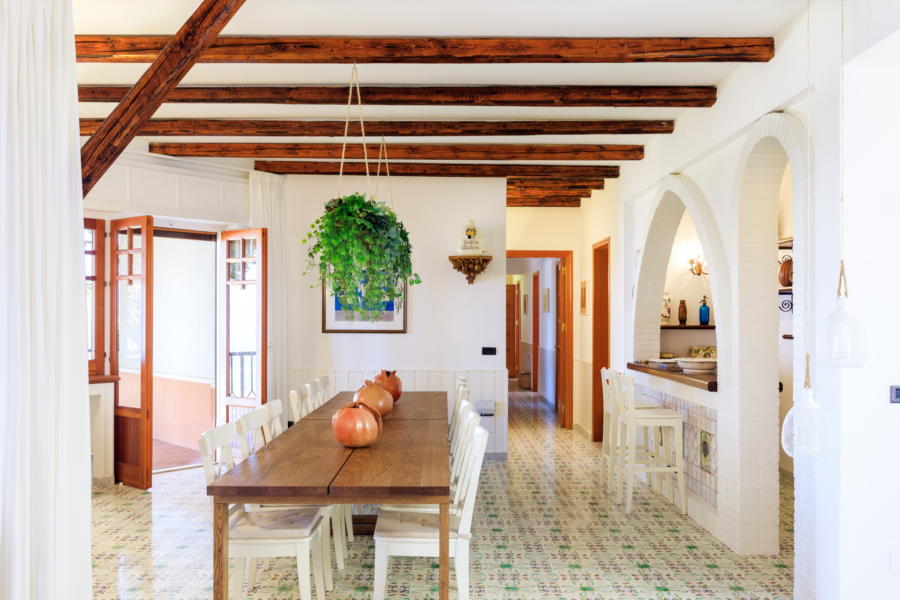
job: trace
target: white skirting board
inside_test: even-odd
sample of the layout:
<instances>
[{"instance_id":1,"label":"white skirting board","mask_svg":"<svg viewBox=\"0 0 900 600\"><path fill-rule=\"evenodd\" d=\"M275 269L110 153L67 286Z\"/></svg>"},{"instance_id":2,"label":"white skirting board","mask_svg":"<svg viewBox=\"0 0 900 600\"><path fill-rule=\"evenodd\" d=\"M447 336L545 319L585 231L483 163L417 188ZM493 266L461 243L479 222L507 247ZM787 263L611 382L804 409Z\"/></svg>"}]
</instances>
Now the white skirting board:
<instances>
[{"instance_id":1,"label":"white skirting board","mask_svg":"<svg viewBox=\"0 0 900 600\"><path fill-rule=\"evenodd\" d=\"M114 415L115 387L113 383L98 383L89 385L89 391L91 426L92 478L93 485L114 485Z\"/></svg>"},{"instance_id":2,"label":"white skirting board","mask_svg":"<svg viewBox=\"0 0 900 600\"><path fill-rule=\"evenodd\" d=\"M508 397L508 373L506 369L496 371L432 370L398 371L398 375L401 379L404 391L446 391L451 397L455 390L457 376L467 376L470 387L470 399L480 409L493 408L494 417L482 417L481 423L489 432L487 453L505 455L507 451ZM324 369L292 370L289 375L290 389L298 389L301 385L326 374L330 379L329 395L348 390L355 390L361 386L366 379L370 379L381 370L374 368L359 370L330 370Z\"/></svg>"}]
</instances>

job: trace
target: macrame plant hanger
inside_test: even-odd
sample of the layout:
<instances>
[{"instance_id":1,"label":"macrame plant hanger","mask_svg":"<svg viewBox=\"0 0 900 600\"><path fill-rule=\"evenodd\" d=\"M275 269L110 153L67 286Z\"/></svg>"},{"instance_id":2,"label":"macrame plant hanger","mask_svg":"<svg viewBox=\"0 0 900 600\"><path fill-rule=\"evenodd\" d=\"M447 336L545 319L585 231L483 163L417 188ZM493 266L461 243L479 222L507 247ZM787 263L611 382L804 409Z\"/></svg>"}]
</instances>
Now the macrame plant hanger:
<instances>
[{"instance_id":1,"label":"macrame plant hanger","mask_svg":"<svg viewBox=\"0 0 900 600\"><path fill-rule=\"evenodd\" d=\"M392 186L390 177L389 162L387 152L387 145L385 137L382 136L379 147L379 151L375 179L375 199L378 195L381 167L383 160L389 195L390 207L392 211L396 212L394 204Z\"/></svg>"},{"instance_id":2,"label":"macrame plant hanger","mask_svg":"<svg viewBox=\"0 0 900 600\"><path fill-rule=\"evenodd\" d=\"M366 188L367 196L371 196L371 183L364 123L361 95L357 65L355 63L352 68L350 80L348 88L348 98L346 110L344 134L343 138L337 188L337 197L341 197L343 173L349 134L349 129L353 100L354 88L356 93L358 113L366 177Z\"/></svg>"}]
</instances>

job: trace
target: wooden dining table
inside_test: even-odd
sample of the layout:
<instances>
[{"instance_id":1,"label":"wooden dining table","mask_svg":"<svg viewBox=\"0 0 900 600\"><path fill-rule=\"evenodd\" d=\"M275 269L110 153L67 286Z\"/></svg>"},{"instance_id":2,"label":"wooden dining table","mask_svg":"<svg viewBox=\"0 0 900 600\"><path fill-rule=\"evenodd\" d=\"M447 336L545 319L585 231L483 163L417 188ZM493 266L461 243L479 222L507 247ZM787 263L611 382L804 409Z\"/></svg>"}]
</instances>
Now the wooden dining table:
<instances>
[{"instance_id":1,"label":"wooden dining table","mask_svg":"<svg viewBox=\"0 0 900 600\"><path fill-rule=\"evenodd\" d=\"M382 434L374 444L365 448L345 448L333 438L330 420L335 411L352 400L353 392L342 392L290 427L268 444L233 467L207 487L207 494L213 497L213 571L215 600L228 600L228 505L236 503L259 504L439 504L439 599L449 599L449 513L450 489L447 392L405 392L390 414L384 418Z\"/></svg>"}]
</instances>

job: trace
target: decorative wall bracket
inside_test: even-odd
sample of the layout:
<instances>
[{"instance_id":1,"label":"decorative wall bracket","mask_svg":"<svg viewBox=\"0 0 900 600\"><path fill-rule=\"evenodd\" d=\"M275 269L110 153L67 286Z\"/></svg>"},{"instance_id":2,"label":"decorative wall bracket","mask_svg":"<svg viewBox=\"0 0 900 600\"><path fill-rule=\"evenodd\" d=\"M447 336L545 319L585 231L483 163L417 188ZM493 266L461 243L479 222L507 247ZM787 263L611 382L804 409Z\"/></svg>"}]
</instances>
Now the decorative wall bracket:
<instances>
[{"instance_id":1,"label":"decorative wall bracket","mask_svg":"<svg viewBox=\"0 0 900 600\"><path fill-rule=\"evenodd\" d=\"M455 256L450 256L449 259L454 269L465 275L469 284L473 284L476 277L484 271L492 259L492 256L476 255L459 255Z\"/></svg>"}]
</instances>

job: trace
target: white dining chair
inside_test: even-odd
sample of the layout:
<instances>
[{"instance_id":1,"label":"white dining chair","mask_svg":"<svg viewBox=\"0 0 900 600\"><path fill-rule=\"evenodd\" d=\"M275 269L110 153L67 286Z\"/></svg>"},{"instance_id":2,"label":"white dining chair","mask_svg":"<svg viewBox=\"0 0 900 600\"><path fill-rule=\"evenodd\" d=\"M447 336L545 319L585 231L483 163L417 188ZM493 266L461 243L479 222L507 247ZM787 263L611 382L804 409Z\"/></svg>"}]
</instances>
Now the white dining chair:
<instances>
[{"instance_id":1,"label":"white dining chair","mask_svg":"<svg viewBox=\"0 0 900 600\"><path fill-rule=\"evenodd\" d=\"M375 551L373 600L381 600L385 598L389 556L420 556L439 557L439 515L392 511L383 511L378 516L374 535ZM479 426L474 430L472 442L469 448L466 473L462 485L462 510L450 516L450 556L454 558L457 583L457 597L461 600L469 599L469 565L471 530L476 494L488 436L487 430Z\"/></svg>"},{"instance_id":2,"label":"white dining chair","mask_svg":"<svg viewBox=\"0 0 900 600\"><path fill-rule=\"evenodd\" d=\"M622 488L619 478L624 478L625 508L626 515L631 512L633 503L633 487L637 473L643 472L650 476L670 476L676 479L677 499L676 503L683 514L687 514L687 507L683 450L683 416L677 411L659 408L637 408L634 401L633 378L611 370L609 374L613 397L616 404L615 429L612 433L614 439L613 466L614 470L612 484L616 492L617 502L621 502ZM661 443L651 442L654 432L662 432ZM645 440L642 447L639 437Z\"/></svg>"},{"instance_id":3,"label":"white dining chair","mask_svg":"<svg viewBox=\"0 0 900 600\"><path fill-rule=\"evenodd\" d=\"M250 589L254 586L256 558L293 557L296 561L301 600L312 600L311 576L315 584L317 600L324 600L326 590L332 590L330 567L325 568L325 557L329 555L327 540L322 534L322 516L316 508L269 511L262 513L247 513L240 503L228 506L228 555L236 559L245 559L231 571L232 591L233 596L241 595L245 569L248 559L252 559ZM231 449L237 431L233 423L227 423L204 433L198 442L207 485L211 483L235 465Z\"/></svg>"},{"instance_id":4,"label":"white dining chair","mask_svg":"<svg viewBox=\"0 0 900 600\"><path fill-rule=\"evenodd\" d=\"M322 396L322 403L327 402L330 398L330 377L327 375L323 375L317 378L319 382Z\"/></svg>"},{"instance_id":5,"label":"white dining chair","mask_svg":"<svg viewBox=\"0 0 900 600\"><path fill-rule=\"evenodd\" d=\"M347 551L345 539L345 521L343 505L311 505L245 504L243 509L249 513L282 510L288 507L297 509L314 508L318 510L326 521L331 523L336 563L339 570L344 568ZM242 453L245 458L257 451L271 441L273 437L269 424L271 420L269 410L270 406L267 404L243 415L237 420L236 428ZM255 579L255 563L251 560L250 578L252 583ZM330 578L330 559L328 565L328 575Z\"/></svg>"},{"instance_id":6,"label":"white dining chair","mask_svg":"<svg viewBox=\"0 0 900 600\"><path fill-rule=\"evenodd\" d=\"M283 402L279 399L274 399L267 402L266 406L268 410L269 424L269 428L272 438L273 439L284 432L284 423L283 419L284 411Z\"/></svg>"}]
</instances>

